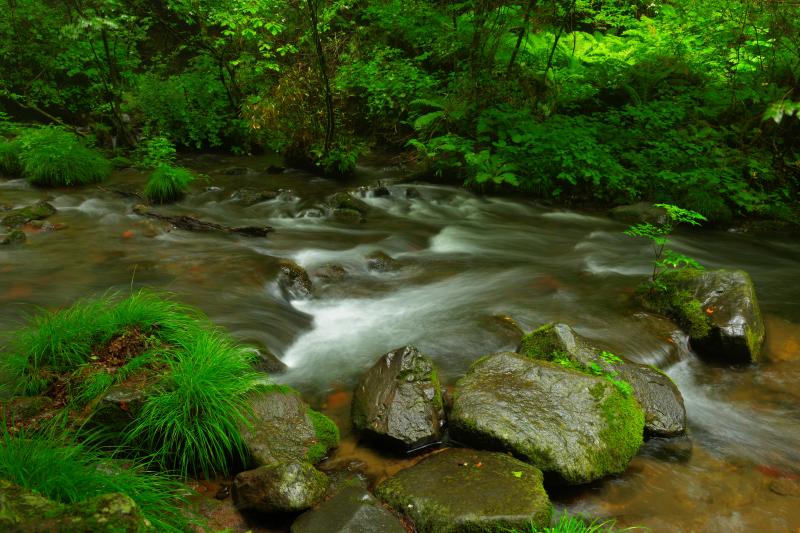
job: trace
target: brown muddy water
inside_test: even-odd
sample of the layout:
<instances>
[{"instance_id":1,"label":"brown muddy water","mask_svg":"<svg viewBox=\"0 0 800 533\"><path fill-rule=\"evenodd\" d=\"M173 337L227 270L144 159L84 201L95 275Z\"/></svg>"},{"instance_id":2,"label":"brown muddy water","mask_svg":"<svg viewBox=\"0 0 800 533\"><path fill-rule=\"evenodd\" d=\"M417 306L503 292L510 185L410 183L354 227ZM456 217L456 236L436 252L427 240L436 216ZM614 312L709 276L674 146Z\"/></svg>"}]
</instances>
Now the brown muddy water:
<instances>
[{"instance_id":1,"label":"brown muddy water","mask_svg":"<svg viewBox=\"0 0 800 533\"><path fill-rule=\"evenodd\" d=\"M193 216L234 226L270 224L277 231L267 238L191 233L168 228L130 213L133 201L92 187L74 190L35 190L20 180L0 180L0 205L20 206L45 198L60 210L49 221L67 226L59 231L39 232L29 227L26 245L0 248L0 331L14 329L35 306L58 308L84 297L145 286L168 290L201 309L238 338L267 346L291 368L276 380L293 384L344 428L342 446L322 467L350 467L366 473L373 484L420 457L387 457L357 442L348 427L349 393L361 373L386 351L413 342L436 361L446 382L452 384L476 358L489 353L513 348L516 341L495 315L510 315L527 330L551 321L567 322L582 334L635 361L659 365L675 380L685 397L690 427L689 439L648 441L625 474L589 486L550 493L559 508L660 531L800 531L800 242L790 237L749 235L725 231L703 231L677 235L673 247L712 268L744 268L754 279L767 325L766 360L757 367L727 368L701 361L668 325L641 315L628 301L634 286L649 273L649 247L622 234L625 225L597 215L544 208L526 200L478 197L456 188L398 183L400 172L382 163L361 167L354 182L343 184L291 170L278 175L267 174L270 159L203 155L183 162L208 177L194 184L188 199L159 211ZM387 185L391 196L363 198L373 208L365 222L348 224L329 220L323 201L333 192L378 182ZM287 257L307 268L315 282L314 298L288 301L276 287L277 263ZM276 199L245 207L230 197L240 187L283 191ZM400 261L397 270L371 272L364 256L379 249ZM145 174L131 170L116 172L106 187L142 187ZM335 282L313 276L320 266L333 263L343 266L348 275ZM254 529L282 529L286 523L250 523ZM201 484L208 493L217 492L215 484ZM219 523L236 521L223 515Z\"/></svg>"}]
</instances>

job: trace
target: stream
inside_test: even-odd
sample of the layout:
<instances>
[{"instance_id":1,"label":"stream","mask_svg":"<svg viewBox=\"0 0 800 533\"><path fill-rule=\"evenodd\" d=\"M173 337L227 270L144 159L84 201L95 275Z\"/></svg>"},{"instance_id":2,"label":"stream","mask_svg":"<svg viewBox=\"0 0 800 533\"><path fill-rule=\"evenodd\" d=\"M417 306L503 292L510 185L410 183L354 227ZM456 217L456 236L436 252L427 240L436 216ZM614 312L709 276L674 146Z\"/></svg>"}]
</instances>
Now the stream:
<instances>
[{"instance_id":1,"label":"stream","mask_svg":"<svg viewBox=\"0 0 800 533\"><path fill-rule=\"evenodd\" d=\"M154 208L159 212L190 215L232 226L274 226L269 238L172 230L131 213L132 200L97 188L36 190L21 180L0 180L0 205L19 207L44 198L59 210L48 222L66 225L58 231L29 233L25 245L0 247L0 332L17 327L36 305L54 309L111 290L124 293L141 286L173 292L179 299L196 306L239 339L266 346L290 367L276 379L294 386L338 422L343 432L343 443L328 463L359 463L374 483L419 459L384 456L359 444L349 431L349 394L361 374L388 350L413 343L435 361L445 384L452 385L477 357L517 347L501 316L511 317L527 331L547 322L564 322L621 356L661 367L677 384L686 399L690 438L647 442L625 474L586 486L550 493L556 507L603 518L615 518L620 526L643 525L654 531L796 531L800 523L800 242L796 238L712 230L678 233L671 247L711 268L740 268L749 272L755 282L767 329L764 361L757 367L729 368L697 359L683 336L665 334L662 323L642 315L629 300L634 286L651 272L650 245L622 234L626 226L603 215L543 207L526 199L480 197L454 187L400 183L401 171L378 159L360 167L356 177L346 185L293 170L269 175L270 157L236 157L207 154L192 156L181 163L208 176L194 183L187 198L174 206ZM335 222L324 215L324 198L338 191L379 183L388 187L390 196L364 196L371 209L364 223ZM315 288L313 299L287 300L276 284L280 259L291 259L310 271ZM275 199L246 207L230 197L241 187L284 191ZM115 172L106 187L142 187L146 174L131 169ZM364 255L381 250L397 260L396 269L370 270ZM342 265L347 274L339 281L314 276L326 264Z\"/></svg>"}]
</instances>

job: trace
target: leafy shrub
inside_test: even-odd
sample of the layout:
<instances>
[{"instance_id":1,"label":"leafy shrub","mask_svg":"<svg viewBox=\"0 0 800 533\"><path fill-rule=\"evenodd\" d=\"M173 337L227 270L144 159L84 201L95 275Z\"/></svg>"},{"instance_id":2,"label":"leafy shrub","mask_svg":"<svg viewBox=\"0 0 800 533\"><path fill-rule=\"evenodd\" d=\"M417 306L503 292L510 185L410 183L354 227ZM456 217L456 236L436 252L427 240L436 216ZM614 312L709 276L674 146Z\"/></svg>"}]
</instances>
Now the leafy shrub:
<instances>
[{"instance_id":1,"label":"leafy shrub","mask_svg":"<svg viewBox=\"0 0 800 533\"><path fill-rule=\"evenodd\" d=\"M148 139L140 144L137 148L137 152L138 166L142 168L152 168L161 165L174 165L177 153L173 142L166 137L156 136Z\"/></svg>"},{"instance_id":2,"label":"leafy shrub","mask_svg":"<svg viewBox=\"0 0 800 533\"><path fill-rule=\"evenodd\" d=\"M18 138L21 148L19 158L24 176L31 184L43 186L64 186L89 184L101 181L110 174L111 165L102 155L80 143L76 135L55 127L41 127L43 128L28 130Z\"/></svg>"},{"instance_id":3,"label":"leafy shrub","mask_svg":"<svg viewBox=\"0 0 800 533\"><path fill-rule=\"evenodd\" d=\"M11 435L4 427L0 448L0 478L10 481L52 500L66 504L80 503L95 497L111 493L122 493L133 499L141 510L143 515L157 531L177 532L187 530L191 520L187 519L182 484L162 475L149 473L142 467L135 464L120 468L115 465L111 458L89 445L80 443L52 429L45 433Z\"/></svg>"},{"instance_id":4,"label":"leafy shrub","mask_svg":"<svg viewBox=\"0 0 800 533\"><path fill-rule=\"evenodd\" d=\"M150 175L144 191L144 195L150 202L157 203L168 203L179 199L184 196L189 184L195 179L192 173L187 168L159 164Z\"/></svg>"}]
</instances>

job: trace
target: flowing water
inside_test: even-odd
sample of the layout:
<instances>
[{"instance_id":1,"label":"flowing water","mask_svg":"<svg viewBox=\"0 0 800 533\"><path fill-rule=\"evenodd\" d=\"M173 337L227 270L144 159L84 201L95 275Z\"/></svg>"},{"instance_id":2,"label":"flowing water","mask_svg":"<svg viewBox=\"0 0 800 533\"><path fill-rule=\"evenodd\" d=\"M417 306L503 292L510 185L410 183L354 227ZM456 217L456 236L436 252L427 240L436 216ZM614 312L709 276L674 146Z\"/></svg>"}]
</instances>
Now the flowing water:
<instances>
[{"instance_id":1,"label":"flowing water","mask_svg":"<svg viewBox=\"0 0 800 533\"><path fill-rule=\"evenodd\" d=\"M625 474L589 486L552 494L557 504L571 511L616 518L620 525L644 525L656 531L798 531L800 517L800 242L788 237L705 231L677 235L673 247L712 268L745 268L754 279L767 325L766 361L757 367L728 368L703 362L689 349L685 338L660 321L639 313L629 300L634 286L650 272L649 247L622 234L625 225L599 215L544 208L528 200L479 197L452 187L400 184L394 167L363 167L350 187L384 182L391 196L363 198L372 208L365 223L338 223L325 216L324 198L346 186L296 171L267 175L268 158L238 158L204 155L184 162L209 177L195 184L186 201L160 209L236 226L270 224L277 230L267 238L169 231L162 225L131 214L132 200L93 188L45 191L28 188L22 180L0 181L0 205L19 206L44 198L60 210L48 222L67 226L59 231L35 233L31 227L26 245L0 248L0 330L12 329L37 305L54 309L111 289L124 292L143 286L165 289L201 309L240 339L265 345L291 367L279 380L295 385L344 427L343 445L330 462L359 462L375 482L416 459L384 457L358 444L348 429L349 392L360 374L386 351L412 342L435 360L446 383L452 384L476 358L488 353L515 348L516 339L500 316L511 317L527 330L551 321L564 322L620 355L660 366L674 379L685 396L691 438L647 443ZM292 259L310 271L316 289L311 299L288 301L276 285L279 259ZM245 207L229 196L237 188L284 189L276 199ZM369 270L365 254L383 250L399 262L387 271ZM107 187L140 186L145 175L131 170L115 173ZM314 275L329 263L343 266L347 274L338 282Z\"/></svg>"}]
</instances>

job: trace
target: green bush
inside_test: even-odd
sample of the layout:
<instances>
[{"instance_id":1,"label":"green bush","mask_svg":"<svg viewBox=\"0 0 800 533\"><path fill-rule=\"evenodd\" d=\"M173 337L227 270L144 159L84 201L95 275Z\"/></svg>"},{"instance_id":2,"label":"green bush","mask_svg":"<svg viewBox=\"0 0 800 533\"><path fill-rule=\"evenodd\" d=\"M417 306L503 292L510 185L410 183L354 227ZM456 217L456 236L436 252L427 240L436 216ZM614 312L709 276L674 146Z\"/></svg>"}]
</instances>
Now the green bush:
<instances>
[{"instance_id":1,"label":"green bush","mask_svg":"<svg viewBox=\"0 0 800 533\"><path fill-rule=\"evenodd\" d=\"M192 172L185 168L160 164L150 175L144 191L145 196L151 203L167 203L175 201L183 197L189 185L194 179Z\"/></svg>"},{"instance_id":2,"label":"green bush","mask_svg":"<svg viewBox=\"0 0 800 533\"><path fill-rule=\"evenodd\" d=\"M192 521L185 510L184 488L180 483L165 476L147 472L142 466L126 464L124 468L117 467L111 458L90 445L80 443L52 429L45 433L11 435L5 427L0 442L0 477L37 493L49 499L66 504L79 503L108 493L122 493L133 499L156 531L186 531Z\"/></svg>"},{"instance_id":3,"label":"green bush","mask_svg":"<svg viewBox=\"0 0 800 533\"><path fill-rule=\"evenodd\" d=\"M56 127L41 127L43 128L29 130L18 137L21 148L19 159L25 177L32 185L47 186L65 186L95 183L104 180L111 172L111 164L99 153L81 144L75 135Z\"/></svg>"}]
</instances>

